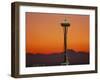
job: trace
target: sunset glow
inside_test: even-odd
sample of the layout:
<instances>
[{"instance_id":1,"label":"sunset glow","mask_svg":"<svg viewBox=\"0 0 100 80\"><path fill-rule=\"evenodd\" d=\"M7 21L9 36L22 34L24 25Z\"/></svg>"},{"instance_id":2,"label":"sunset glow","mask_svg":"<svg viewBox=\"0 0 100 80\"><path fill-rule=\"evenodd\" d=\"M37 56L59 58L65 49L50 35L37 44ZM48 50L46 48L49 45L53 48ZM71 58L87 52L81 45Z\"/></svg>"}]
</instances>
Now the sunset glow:
<instances>
[{"instance_id":1,"label":"sunset glow","mask_svg":"<svg viewBox=\"0 0 100 80\"><path fill-rule=\"evenodd\" d=\"M35 13L27 12L26 15L26 53L30 53L34 54L41 53L45 54L56 53L63 52L64 50L64 42L63 27L61 27L60 23L66 18L69 22L70 23L70 27L68 28L67 43L67 47L68 49L72 49L76 51L80 51L89 52L89 16L83 15L77 15L65 14L67 15L63 14L59 14L43 13Z\"/></svg>"}]
</instances>

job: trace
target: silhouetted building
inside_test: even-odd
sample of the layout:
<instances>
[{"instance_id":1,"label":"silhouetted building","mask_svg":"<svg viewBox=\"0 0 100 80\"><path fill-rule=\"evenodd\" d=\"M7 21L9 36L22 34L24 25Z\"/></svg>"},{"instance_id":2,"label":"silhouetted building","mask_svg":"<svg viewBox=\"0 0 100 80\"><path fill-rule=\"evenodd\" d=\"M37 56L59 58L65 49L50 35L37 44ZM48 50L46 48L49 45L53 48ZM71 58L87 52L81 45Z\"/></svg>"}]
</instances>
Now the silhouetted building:
<instances>
[{"instance_id":1,"label":"silhouetted building","mask_svg":"<svg viewBox=\"0 0 100 80\"><path fill-rule=\"evenodd\" d=\"M65 17L65 19L61 24L61 25L64 29L64 53L66 57L65 60L67 61L63 64L67 64L68 66L69 62L67 52L67 36L68 28L70 25L70 24L66 19Z\"/></svg>"}]
</instances>

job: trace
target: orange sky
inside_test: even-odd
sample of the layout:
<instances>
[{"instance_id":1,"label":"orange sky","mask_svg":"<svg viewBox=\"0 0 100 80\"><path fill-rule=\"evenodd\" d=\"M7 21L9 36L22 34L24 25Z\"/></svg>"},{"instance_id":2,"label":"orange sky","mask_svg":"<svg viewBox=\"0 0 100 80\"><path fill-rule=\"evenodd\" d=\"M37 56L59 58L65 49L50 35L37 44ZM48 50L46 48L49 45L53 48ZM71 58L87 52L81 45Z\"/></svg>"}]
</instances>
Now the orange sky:
<instances>
[{"instance_id":1,"label":"orange sky","mask_svg":"<svg viewBox=\"0 0 100 80\"><path fill-rule=\"evenodd\" d=\"M63 30L63 29L60 24L65 18L65 16L68 21L69 21L71 25L68 29L68 38L67 43L68 49L72 49L76 51L80 51L89 52L89 16L79 15L74 15L66 14L68 15L60 14L38 13L33 13L27 12L26 15L26 52L29 53L34 53L32 54L41 53L49 54L52 53L63 52L64 50L64 42L63 35L64 37Z\"/></svg>"}]
</instances>

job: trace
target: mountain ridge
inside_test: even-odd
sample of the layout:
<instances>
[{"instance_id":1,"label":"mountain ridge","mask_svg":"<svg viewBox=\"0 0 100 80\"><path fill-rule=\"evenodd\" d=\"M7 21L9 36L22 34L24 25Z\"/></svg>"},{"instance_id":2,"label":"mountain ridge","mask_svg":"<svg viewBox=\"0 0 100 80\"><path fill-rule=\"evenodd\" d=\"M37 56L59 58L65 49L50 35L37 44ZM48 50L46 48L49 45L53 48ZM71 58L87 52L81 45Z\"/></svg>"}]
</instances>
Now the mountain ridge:
<instances>
[{"instance_id":1,"label":"mountain ridge","mask_svg":"<svg viewBox=\"0 0 100 80\"><path fill-rule=\"evenodd\" d=\"M42 66L44 65L47 66L51 66L60 65L65 62L65 53L61 52L59 53L45 54L40 53L42 54L39 53L39 54L26 53L26 67ZM66 54L67 54L68 58L70 64L68 65L78 65L85 64L89 64L89 52L77 52L73 50L68 50Z\"/></svg>"}]
</instances>

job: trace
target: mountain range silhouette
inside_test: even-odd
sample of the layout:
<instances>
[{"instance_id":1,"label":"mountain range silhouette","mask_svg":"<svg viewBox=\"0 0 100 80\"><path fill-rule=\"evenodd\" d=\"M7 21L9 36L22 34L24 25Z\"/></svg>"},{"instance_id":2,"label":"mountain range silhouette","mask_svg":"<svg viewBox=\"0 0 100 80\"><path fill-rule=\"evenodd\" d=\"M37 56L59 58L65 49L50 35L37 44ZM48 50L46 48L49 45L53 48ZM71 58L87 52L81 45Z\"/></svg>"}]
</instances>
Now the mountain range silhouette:
<instances>
[{"instance_id":1,"label":"mountain range silhouette","mask_svg":"<svg viewBox=\"0 0 100 80\"><path fill-rule=\"evenodd\" d=\"M54 53L48 54L38 53L32 54L34 53L26 53L26 67L42 66L50 66L63 65L64 62L65 64L65 54L62 52L58 53ZM89 64L89 52L80 52L82 51L78 52L73 51L75 50L69 49L67 51L68 61L69 59L69 65L78 65L85 64Z\"/></svg>"}]
</instances>

